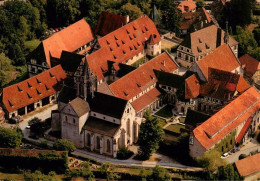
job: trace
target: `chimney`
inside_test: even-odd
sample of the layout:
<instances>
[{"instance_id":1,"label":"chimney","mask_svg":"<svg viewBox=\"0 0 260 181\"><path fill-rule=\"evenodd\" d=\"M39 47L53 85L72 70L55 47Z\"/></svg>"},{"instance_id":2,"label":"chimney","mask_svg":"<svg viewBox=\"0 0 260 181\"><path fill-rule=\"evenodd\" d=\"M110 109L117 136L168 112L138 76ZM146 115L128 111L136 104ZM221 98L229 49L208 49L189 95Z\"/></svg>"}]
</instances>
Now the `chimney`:
<instances>
[{"instance_id":1,"label":"chimney","mask_svg":"<svg viewBox=\"0 0 260 181\"><path fill-rule=\"evenodd\" d=\"M129 15L127 15L126 18L126 24L128 24L130 20L129 17Z\"/></svg>"}]
</instances>

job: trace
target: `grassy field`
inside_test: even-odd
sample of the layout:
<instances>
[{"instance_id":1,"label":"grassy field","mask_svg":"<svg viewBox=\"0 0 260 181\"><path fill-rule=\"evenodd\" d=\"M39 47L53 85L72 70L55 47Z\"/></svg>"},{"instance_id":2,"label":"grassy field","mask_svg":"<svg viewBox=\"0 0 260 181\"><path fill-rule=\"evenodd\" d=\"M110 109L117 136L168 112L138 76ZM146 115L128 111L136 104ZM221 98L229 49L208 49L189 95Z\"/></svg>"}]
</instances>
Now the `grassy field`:
<instances>
[{"instance_id":1,"label":"grassy field","mask_svg":"<svg viewBox=\"0 0 260 181\"><path fill-rule=\"evenodd\" d=\"M184 117L180 117L180 119L179 117L180 123L185 123L185 118Z\"/></svg>"},{"instance_id":2,"label":"grassy field","mask_svg":"<svg viewBox=\"0 0 260 181\"><path fill-rule=\"evenodd\" d=\"M158 119L159 121L160 126L162 127L167 124L165 120L163 119L161 119L155 116L151 116Z\"/></svg>"},{"instance_id":3,"label":"grassy field","mask_svg":"<svg viewBox=\"0 0 260 181\"><path fill-rule=\"evenodd\" d=\"M34 40L26 41L25 44L25 48L29 50L29 52L33 51L40 43L42 41L35 39Z\"/></svg>"},{"instance_id":4,"label":"grassy field","mask_svg":"<svg viewBox=\"0 0 260 181\"><path fill-rule=\"evenodd\" d=\"M159 116L162 117L167 118L171 118L173 115L172 111L173 107L169 105L166 106L154 114Z\"/></svg>"},{"instance_id":5,"label":"grassy field","mask_svg":"<svg viewBox=\"0 0 260 181\"><path fill-rule=\"evenodd\" d=\"M19 66L21 67L16 67L16 71L18 71L20 75L14 80L3 86L3 87L7 87L11 85L15 84L24 80L28 78L28 76L27 67L25 66Z\"/></svg>"},{"instance_id":6,"label":"grassy field","mask_svg":"<svg viewBox=\"0 0 260 181\"><path fill-rule=\"evenodd\" d=\"M23 174L18 174L4 173L0 173L0 180L24 180L24 178Z\"/></svg>"},{"instance_id":7,"label":"grassy field","mask_svg":"<svg viewBox=\"0 0 260 181\"><path fill-rule=\"evenodd\" d=\"M130 168L115 168L115 171L113 172L122 173L128 173L134 175L140 175L140 172L142 169ZM143 172L144 170L144 175L148 175L152 174L152 170L150 169L143 169Z\"/></svg>"},{"instance_id":8,"label":"grassy field","mask_svg":"<svg viewBox=\"0 0 260 181\"><path fill-rule=\"evenodd\" d=\"M177 124L173 125L170 125L167 127L165 129L175 133L180 134L181 132L181 128L184 129L185 129L185 126Z\"/></svg>"}]
</instances>

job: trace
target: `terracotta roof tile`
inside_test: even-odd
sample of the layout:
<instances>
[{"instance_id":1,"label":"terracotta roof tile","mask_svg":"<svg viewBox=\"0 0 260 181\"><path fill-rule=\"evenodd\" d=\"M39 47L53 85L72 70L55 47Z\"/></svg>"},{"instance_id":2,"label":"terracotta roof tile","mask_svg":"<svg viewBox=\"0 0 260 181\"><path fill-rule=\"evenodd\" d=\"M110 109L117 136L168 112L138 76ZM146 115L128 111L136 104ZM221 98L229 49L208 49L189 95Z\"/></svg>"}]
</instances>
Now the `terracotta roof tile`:
<instances>
[{"instance_id":1,"label":"terracotta roof tile","mask_svg":"<svg viewBox=\"0 0 260 181\"><path fill-rule=\"evenodd\" d=\"M211 148L228 134L234 130L237 126L241 124L254 114L254 113L258 111L260 107L260 95L256 89L252 87L245 92L226 106L210 118L205 122L192 131L195 137L202 146L207 149L207 150Z\"/></svg>"},{"instance_id":2,"label":"terracotta roof tile","mask_svg":"<svg viewBox=\"0 0 260 181\"><path fill-rule=\"evenodd\" d=\"M191 11L195 9L197 7L195 2L192 0L184 0L186 1L182 1L178 6L178 10L179 8L182 12L183 13L184 13L188 11L185 11L185 6L189 8L189 11Z\"/></svg>"},{"instance_id":3,"label":"terracotta roof tile","mask_svg":"<svg viewBox=\"0 0 260 181\"><path fill-rule=\"evenodd\" d=\"M63 50L67 51L72 52L76 51L77 49L93 40L94 40L94 38L90 25L83 19L79 21L56 33L47 39L42 41L44 49L47 64L51 67L51 57L57 58L59 59Z\"/></svg>"},{"instance_id":4,"label":"terracotta roof tile","mask_svg":"<svg viewBox=\"0 0 260 181\"><path fill-rule=\"evenodd\" d=\"M156 88L151 89L149 92L148 92L143 95L131 103L134 108L136 112L138 112L142 110L155 101L158 100L159 96L161 95L160 91Z\"/></svg>"},{"instance_id":5,"label":"terracotta roof tile","mask_svg":"<svg viewBox=\"0 0 260 181\"><path fill-rule=\"evenodd\" d=\"M245 134L248 130L252 122L253 118L252 117L248 118L248 119L240 132L238 136L235 140L237 143L240 143L243 138Z\"/></svg>"},{"instance_id":6,"label":"terracotta roof tile","mask_svg":"<svg viewBox=\"0 0 260 181\"><path fill-rule=\"evenodd\" d=\"M240 175L246 177L244 176L248 176L255 173L260 172L260 153L258 153L254 155L243 159L241 160L236 161L235 164Z\"/></svg>"},{"instance_id":7,"label":"terracotta roof tile","mask_svg":"<svg viewBox=\"0 0 260 181\"><path fill-rule=\"evenodd\" d=\"M243 77L244 76L240 76L239 81L237 85L237 91L240 93L242 93L251 87L246 81Z\"/></svg>"},{"instance_id":8,"label":"terracotta roof tile","mask_svg":"<svg viewBox=\"0 0 260 181\"><path fill-rule=\"evenodd\" d=\"M197 63L202 72L206 78L207 80L208 78L208 72L209 68L212 68L226 71L230 72L234 70L240 66L240 65L237 59L228 45L224 44L222 45L216 49L211 53L200 60Z\"/></svg>"},{"instance_id":9,"label":"terracotta roof tile","mask_svg":"<svg viewBox=\"0 0 260 181\"><path fill-rule=\"evenodd\" d=\"M244 55L239 58L239 60L241 63L241 65L245 71L244 74L247 76L252 77L258 69L259 71L260 69L260 62L247 54Z\"/></svg>"},{"instance_id":10,"label":"terracotta roof tile","mask_svg":"<svg viewBox=\"0 0 260 181\"><path fill-rule=\"evenodd\" d=\"M57 83L65 79L66 78L66 74L60 65L58 65L33 77L32 77L21 82L10 86L3 89L3 96L2 101L4 105L8 112L11 112L18 109L28 105L44 98L53 94L57 92L60 88Z\"/></svg>"},{"instance_id":11,"label":"terracotta roof tile","mask_svg":"<svg viewBox=\"0 0 260 181\"><path fill-rule=\"evenodd\" d=\"M144 42L148 40L151 35L155 36L154 37L153 42L156 43L160 42L161 38L153 22L149 18L148 16L142 16L136 20L131 22L99 39L98 41L101 47L101 48L87 57L87 60L92 71L95 72L99 80L104 78L103 73L108 70L107 61L115 61L114 67L118 70L118 63L126 63L131 58L144 50Z\"/></svg>"},{"instance_id":12,"label":"terracotta roof tile","mask_svg":"<svg viewBox=\"0 0 260 181\"><path fill-rule=\"evenodd\" d=\"M95 34L102 36L104 36L118 29L127 24L127 20L126 16L122 16L113 14L106 12L102 12L99 18L96 29L95 30Z\"/></svg>"},{"instance_id":13,"label":"terracotta roof tile","mask_svg":"<svg viewBox=\"0 0 260 181\"><path fill-rule=\"evenodd\" d=\"M194 98L198 96L199 96L200 90L200 86L199 82L194 74L192 76L188 77L185 81L185 99L189 99Z\"/></svg>"},{"instance_id":14,"label":"terracotta roof tile","mask_svg":"<svg viewBox=\"0 0 260 181\"><path fill-rule=\"evenodd\" d=\"M110 87L111 91L113 92L115 96L124 99L129 100L140 93L148 87L156 83L157 81L156 76L153 70L160 70L171 73L178 68L178 66L167 53L164 53L160 55L147 62L146 63L135 70L134 70L120 79L111 84Z\"/></svg>"},{"instance_id":15,"label":"terracotta roof tile","mask_svg":"<svg viewBox=\"0 0 260 181\"><path fill-rule=\"evenodd\" d=\"M195 56L201 55L203 54L212 52L214 50L220 45L223 45L224 43L224 36L225 32L217 27L216 25L212 25L194 32L189 34L185 39L182 44L183 45L189 47L187 48L191 48L192 52ZM238 44L238 42L234 40L230 35L229 38L229 44L231 47ZM219 41L219 45L218 44Z\"/></svg>"}]
</instances>

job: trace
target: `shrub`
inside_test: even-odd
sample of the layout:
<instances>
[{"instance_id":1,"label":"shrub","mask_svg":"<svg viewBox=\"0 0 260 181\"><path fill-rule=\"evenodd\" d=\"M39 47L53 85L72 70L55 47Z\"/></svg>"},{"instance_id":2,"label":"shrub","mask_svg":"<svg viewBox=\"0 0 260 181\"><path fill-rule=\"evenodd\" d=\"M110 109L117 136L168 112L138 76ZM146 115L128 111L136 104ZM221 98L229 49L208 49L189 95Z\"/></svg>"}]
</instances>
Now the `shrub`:
<instances>
[{"instance_id":1,"label":"shrub","mask_svg":"<svg viewBox=\"0 0 260 181\"><path fill-rule=\"evenodd\" d=\"M150 176L152 180L161 181L171 180L170 177L170 176L167 170L164 168L157 165L156 166L153 170L152 175Z\"/></svg>"},{"instance_id":2,"label":"shrub","mask_svg":"<svg viewBox=\"0 0 260 181\"><path fill-rule=\"evenodd\" d=\"M47 140L43 140L41 141L39 146L42 148L48 149L49 148L48 145L48 141Z\"/></svg>"},{"instance_id":3,"label":"shrub","mask_svg":"<svg viewBox=\"0 0 260 181\"><path fill-rule=\"evenodd\" d=\"M63 139L60 139L56 141L53 145L53 147L55 150L64 151L72 152L76 150L76 148L73 142Z\"/></svg>"},{"instance_id":4,"label":"shrub","mask_svg":"<svg viewBox=\"0 0 260 181\"><path fill-rule=\"evenodd\" d=\"M84 163L84 168L80 169L71 169L73 170L67 169L65 174L66 176L71 178L82 177L87 180L92 180L94 179L94 175L90 168L89 163Z\"/></svg>"},{"instance_id":5,"label":"shrub","mask_svg":"<svg viewBox=\"0 0 260 181\"><path fill-rule=\"evenodd\" d=\"M14 148L20 145L22 138L22 134L20 130L18 129L2 128L0 128L0 147L9 148Z\"/></svg>"},{"instance_id":6,"label":"shrub","mask_svg":"<svg viewBox=\"0 0 260 181\"><path fill-rule=\"evenodd\" d=\"M127 148L125 147L124 147L120 148L120 149L117 153L117 158L121 160L124 160L130 158L134 153Z\"/></svg>"},{"instance_id":7,"label":"shrub","mask_svg":"<svg viewBox=\"0 0 260 181\"><path fill-rule=\"evenodd\" d=\"M239 157L239 160L243 159L247 157L247 155L243 154L242 153Z\"/></svg>"}]
</instances>

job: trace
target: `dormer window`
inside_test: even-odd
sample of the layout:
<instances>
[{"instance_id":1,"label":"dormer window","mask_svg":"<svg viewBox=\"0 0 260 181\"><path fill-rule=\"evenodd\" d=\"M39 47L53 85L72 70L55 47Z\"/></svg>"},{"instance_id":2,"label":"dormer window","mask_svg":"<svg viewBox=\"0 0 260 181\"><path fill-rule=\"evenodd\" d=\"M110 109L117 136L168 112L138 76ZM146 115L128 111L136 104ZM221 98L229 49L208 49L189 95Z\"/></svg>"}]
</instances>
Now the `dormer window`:
<instances>
[{"instance_id":1,"label":"dormer window","mask_svg":"<svg viewBox=\"0 0 260 181\"><path fill-rule=\"evenodd\" d=\"M137 82L137 87L141 88L140 87L142 86L138 83Z\"/></svg>"},{"instance_id":2,"label":"dormer window","mask_svg":"<svg viewBox=\"0 0 260 181\"><path fill-rule=\"evenodd\" d=\"M137 42L137 45L140 46L140 43Z\"/></svg>"},{"instance_id":3,"label":"dormer window","mask_svg":"<svg viewBox=\"0 0 260 181\"><path fill-rule=\"evenodd\" d=\"M144 28L146 29L144 30L149 31L147 27Z\"/></svg>"},{"instance_id":4,"label":"dormer window","mask_svg":"<svg viewBox=\"0 0 260 181\"><path fill-rule=\"evenodd\" d=\"M137 27L133 26L133 29L136 30L136 28Z\"/></svg>"},{"instance_id":5,"label":"dormer window","mask_svg":"<svg viewBox=\"0 0 260 181\"><path fill-rule=\"evenodd\" d=\"M131 52L133 50L131 46L129 46Z\"/></svg>"},{"instance_id":6,"label":"dormer window","mask_svg":"<svg viewBox=\"0 0 260 181\"><path fill-rule=\"evenodd\" d=\"M54 77L54 75L50 72L49 71L50 77Z\"/></svg>"},{"instance_id":7,"label":"dormer window","mask_svg":"<svg viewBox=\"0 0 260 181\"><path fill-rule=\"evenodd\" d=\"M136 46L134 44L134 49L137 50Z\"/></svg>"},{"instance_id":8,"label":"dormer window","mask_svg":"<svg viewBox=\"0 0 260 181\"><path fill-rule=\"evenodd\" d=\"M28 81L27 84L30 89L32 86Z\"/></svg>"},{"instance_id":9,"label":"dormer window","mask_svg":"<svg viewBox=\"0 0 260 181\"><path fill-rule=\"evenodd\" d=\"M117 47L119 47L120 46L118 42L116 42Z\"/></svg>"},{"instance_id":10,"label":"dormer window","mask_svg":"<svg viewBox=\"0 0 260 181\"><path fill-rule=\"evenodd\" d=\"M110 46L110 51L114 51L113 50Z\"/></svg>"},{"instance_id":11,"label":"dormer window","mask_svg":"<svg viewBox=\"0 0 260 181\"><path fill-rule=\"evenodd\" d=\"M107 44L110 45L110 44L106 39Z\"/></svg>"},{"instance_id":12,"label":"dormer window","mask_svg":"<svg viewBox=\"0 0 260 181\"><path fill-rule=\"evenodd\" d=\"M130 40L132 40L132 37L129 35Z\"/></svg>"},{"instance_id":13,"label":"dormer window","mask_svg":"<svg viewBox=\"0 0 260 181\"><path fill-rule=\"evenodd\" d=\"M133 34L133 37L136 38L136 36L137 35Z\"/></svg>"},{"instance_id":14,"label":"dormer window","mask_svg":"<svg viewBox=\"0 0 260 181\"><path fill-rule=\"evenodd\" d=\"M125 43L122 39L121 43L122 41L122 44L126 44Z\"/></svg>"},{"instance_id":15,"label":"dormer window","mask_svg":"<svg viewBox=\"0 0 260 181\"><path fill-rule=\"evenodd\" d=\"M118 58L114 55L113 54L115 60L116 59Z\"/></svg>"},{"instance_id":16,"label":"dormer window","mask_svg":"<svg viewBox=\"0 0 260 181\"><path fill-rule=\"evenodd\" d=\"M202 42L200 38L198 39L199 43L203 43Z\"/></svg>"},{"instance_id":17,"label":"dormer window","mask_svg":"<svg viewBox=\"0 0 260 181\"><path fill-rule=\"evenodd\" d=\"M205 45L206 49L209 49L210 48L206 42Z\"/></svg>"},{"instance_id":18,"label":"dormer window","mask_svg":"<svg viewBox=\"0 0 260 181\"><path fill-rule=\"evenodd\" d=\"M199 53L202 52L202 51L200 47L197 47L197 49Z\"/></svg>"},{"instance_id":19,"label":"dormer window","mask_svg":"<svg viewBox=\"0 0 260 181\"><path fill-rule=\"evenodd\" d=\"M30 100L32 97L27 91L27 95Z\"/></svg>"},{"instance_id":20,"label":"dormer window","mask_svg":"<svg viewBox=\"0 0 260 181\"><path fill-rule=\"evenodd\" d=\"M145 33L143 29L142 31L143 35Z\"/></svg>"},{"instance_id":21,"label":"dormer window","mask_svg":"<svg viewBox=\"0 0 260 181\"><path fill-rule=\"evenodd\" d=\"M41 82L36 76L36 79L37 83L41 83Z\"/></svg>"},{"instance_id":22,"label":"dormer window","mask_svg":"<svg viewBox=\"0 0 260 181\"><path fill-rule=\"evenodd\" d=\"M17 87L19 92L22 92L22 90L18 85Z\"/></svg>"},{"instance_id":23,"label":"dormer window","mask_svg":"<svg viewBox=\"0 0 260 181\"><path fill-rule=\"evenodd\" d=\"M117 40L119 39L115 36L114 35L115 40Z\"/></svg>"},{"instance_id":24,"label":"dormer window","mask_svg":"<svg viewBox=\"0 0 260 181\"><path fill-rule=\"evenodd\" d=\"M37 88L36 90L38 95L42 94L41 93Z\"/></svg>"},{"instance_id":25,"label":"dormer window","mask_svg":"<svg viewBox=\"0 0 260 181\"><path fill-rule=\"evenodd\" d=\"M127 34L130 34L128 30L126 29Z\"/></svg>"},{"instance_id":26,"label":"dormer window","mask_svg":"<svg viewBox=\"0 0 260 181\"><path fill-rule=\"evenodd\" d=\"M13 105L10 100L8 100L9 106L11 106L12 108Z\"/></svg>"},{"instance_id":27,"label":"dormer window","mask_svg":"<svg viewBox=\"0 0 260 181\"><path fill-rule=\"evenodd\" d=\"M49 90L49 88L46 84L45 86L46 90Z\"/></svg>"},{"instance_id":28,"label":"dormer window","mask_svg":"<svg viewBox=\"0 0 260 181\"><path fill-rule=\"evenodd\" d=\"M123 49L123 54L127 54L126 53Z\"/></svg>"},{"instance_id":29,"label":"dormer window","mask_svg":"<svg viewBox=\"0 0 260 181\"><path fill-rule=\"evenodd\" d=\"M123 92L125 96L128 96L128 92L127 94L125 91Z\"/></svg>"}]
</instances>

